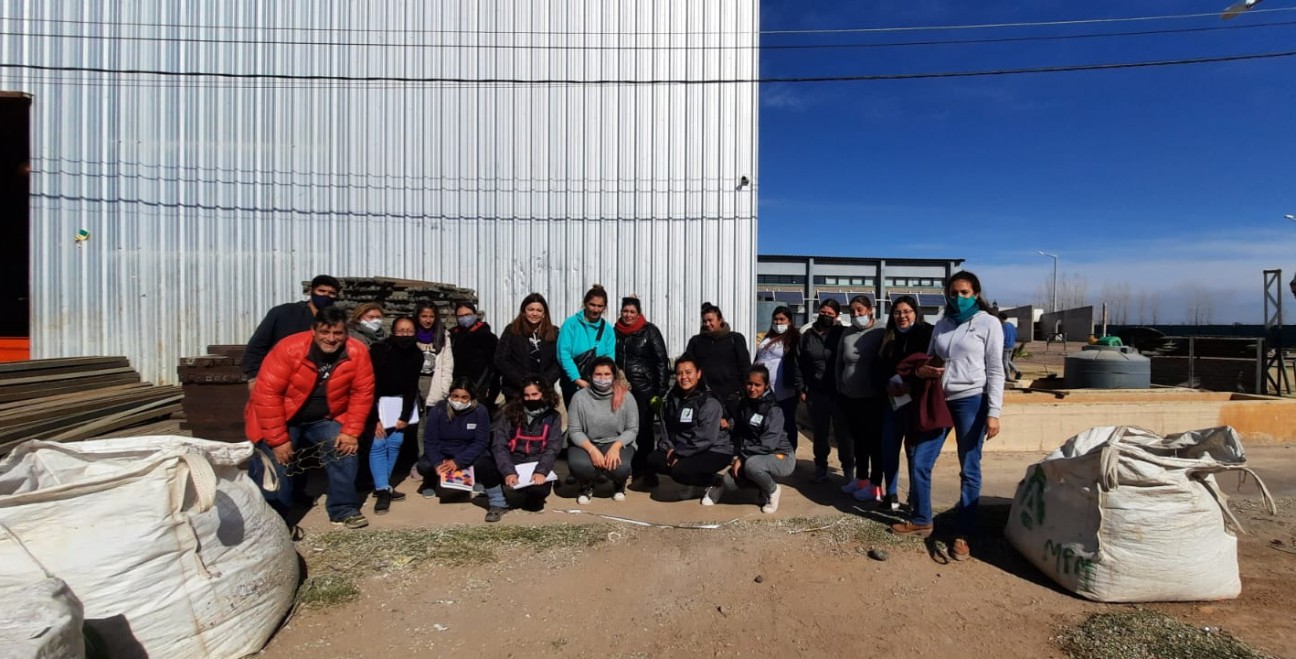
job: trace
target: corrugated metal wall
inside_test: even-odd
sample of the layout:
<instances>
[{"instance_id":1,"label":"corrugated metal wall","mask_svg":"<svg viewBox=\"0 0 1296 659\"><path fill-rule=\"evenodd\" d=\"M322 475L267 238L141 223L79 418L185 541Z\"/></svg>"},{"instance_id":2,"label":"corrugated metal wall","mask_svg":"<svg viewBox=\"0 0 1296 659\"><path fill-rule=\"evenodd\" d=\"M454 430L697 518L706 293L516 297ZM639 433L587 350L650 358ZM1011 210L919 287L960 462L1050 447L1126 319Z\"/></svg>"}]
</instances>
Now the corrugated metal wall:
<instances>
[{"instance_id":1,"label":"corrugated metal wall","mask_svg":"<svg viewBox=\"0 0 1296 659\"><path fill-rule=\"evenodd\" d=\"M299 282L321 272L344 276L388 276L445 281L476 288L496 329L514 316L521 297L534 290L547 295L558 321L578 308L588 284L602 282L615 298L633 291L643 296L646 316L663 327L672 353L682 350L704 299L720 304L740 331L752 333L756 241L758 0L503 1L345 0L148 0L88 4L81 0L0 0L0 63L9 65L232 74L579 81L554 84L225 78L0 67L0 89L33 94L32 304L34 357L125 353L149 380L173 382L175 361L212 343L243 342L270 305L300 298ZM82 246L73 241L80 228L92 234Z\"/></svg>"}]
</instances>

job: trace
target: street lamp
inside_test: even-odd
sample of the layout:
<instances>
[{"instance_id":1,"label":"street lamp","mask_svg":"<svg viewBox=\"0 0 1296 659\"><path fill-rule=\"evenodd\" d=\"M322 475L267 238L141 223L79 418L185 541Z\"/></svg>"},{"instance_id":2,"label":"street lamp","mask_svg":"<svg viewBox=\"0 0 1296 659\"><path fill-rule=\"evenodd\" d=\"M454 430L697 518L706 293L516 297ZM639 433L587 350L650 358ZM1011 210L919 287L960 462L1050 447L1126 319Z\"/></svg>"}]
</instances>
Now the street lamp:
<instances>
[{"instance_id":1,"label":"street lamp","mask_svg":"<svg viewBox=\"0 0 1296 659\"><path fill-rule=\"evenodd\" d=\"M1058 310L1058 294L1057 281L1058 263L1059 255L1050 253L1039 250L1038 254L1053 258L1053 273L1052 296L1052 310L1055 314Z\"/></svg>"}]
</instances>

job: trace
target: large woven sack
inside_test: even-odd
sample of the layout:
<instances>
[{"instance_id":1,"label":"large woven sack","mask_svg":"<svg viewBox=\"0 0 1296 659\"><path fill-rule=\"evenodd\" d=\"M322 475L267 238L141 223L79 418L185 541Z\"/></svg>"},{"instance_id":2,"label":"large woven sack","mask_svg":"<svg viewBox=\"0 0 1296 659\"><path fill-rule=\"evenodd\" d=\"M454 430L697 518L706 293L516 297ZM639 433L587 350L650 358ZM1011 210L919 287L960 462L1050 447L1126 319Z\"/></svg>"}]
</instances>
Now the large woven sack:
<instances>
[{"instance_id":1,"label":"large woven sack","mask_svg":"<svg viewBox=\"0 0 1296 659\"><path fill-rule=\"evenodd\" d=\"M1255 476L1245 465L1245 455L1236 431L1226 426L1162 437L1144 429L1132 427L1096 427L1069 439L1063 446L1029 468L1016 493L1005 532L1010 543L1032 563L1062 587L1084 597L1104 602L1188 601L1231 599L1241 594L1235 534L1241 530L1214 475L1234 470ZM1273 510L1273 501L1257 477L1265 503Z\"/></svg>"},{"instance_id":2,"label":"large woven sack","mask_svg":"<svg viewBox=\"0 0 1296 659\"><path fill-rule=\"evenodd\" d=\"M64 580L84 605L87 633L112 657L240 657L260 650L292 604L298 578L297 558L288 530L240 465L254 456L251 443L232 444L169 436L98 440L67 444L33 441L25 443L0 462L0 521L50 573ZM11 544L0 544L0 580L20 561L18 550Z\"/></svg>"},{"instance_id":3,"label":"large woven sack","mask_svg":"<svg viewBox=\"0 0 1296 659\"><path fill-rule=\"evenodd\" d=\"M85 645L82 632L83 606L63 580L52 576L44 567L4 525L0 523L0 551L7 556L16 555L15 560L4 568L4 574L0 576L0 656L9 659L84 659Z\"/></svg>"}]
</instances>

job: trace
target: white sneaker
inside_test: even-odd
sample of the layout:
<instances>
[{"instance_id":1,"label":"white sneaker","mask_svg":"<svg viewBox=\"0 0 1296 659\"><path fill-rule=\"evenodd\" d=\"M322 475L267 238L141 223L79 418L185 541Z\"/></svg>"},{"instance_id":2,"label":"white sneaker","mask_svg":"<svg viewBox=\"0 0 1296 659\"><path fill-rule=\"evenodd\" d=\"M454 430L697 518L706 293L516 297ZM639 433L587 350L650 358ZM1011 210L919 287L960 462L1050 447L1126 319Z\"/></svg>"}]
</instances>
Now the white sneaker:
<instances>
[{"instance_id":1,"label":"white sneaker","mask_svg":"<svg viewBox=\"0 0 1296 659\"><path fill-rule=\"evenodd\" d=\"M622 489L618 489L613 495L612 500L615 502L624 502L626 499L626 492Z\"/></svg>"},{"instance_id":2,"label":"white sneaker","mask_svg":"<svg viewBox=\"0 0 1296 659\"><path fill-rule=\"evenodd\" d=\"M778 508L781 495L781 487L776 485L775 490L769 495L766 503L761 508L761 512L765 514L771 514L776 512Z\"/></svg>"},{"instance_id":3,"label":"white sneaker","mask_svg":"<svg viewBox=\"0 0 1296 659\"><path fill-rule=\"evenodd\" d=\"M581 490L577 500L578 505L585 505L591 502L593 493L592 488Z\"/></svg>"},{"instance_id":4,"label":"white sneaker","mask_svg":"<svg viewBox=\"0 0 1296 659\"><path fill-rule=\"evenodd\" d=\"M707 488L701 500L701 505L706 506L711 506L718 502L722 492L722 488L719 486L713 486Z\"/></svg>"},{"instance_id":5,"label":"white sneaker","mask_svg":"<svg viewBox=\"0 0 1296 659\"><path fill-rule=\"evenodd\" d=\"M841 491L846 494L853 494L869 485L869 481L866 479L855 479L851 480L841 487Z\"/></svg>"}]
</instances>

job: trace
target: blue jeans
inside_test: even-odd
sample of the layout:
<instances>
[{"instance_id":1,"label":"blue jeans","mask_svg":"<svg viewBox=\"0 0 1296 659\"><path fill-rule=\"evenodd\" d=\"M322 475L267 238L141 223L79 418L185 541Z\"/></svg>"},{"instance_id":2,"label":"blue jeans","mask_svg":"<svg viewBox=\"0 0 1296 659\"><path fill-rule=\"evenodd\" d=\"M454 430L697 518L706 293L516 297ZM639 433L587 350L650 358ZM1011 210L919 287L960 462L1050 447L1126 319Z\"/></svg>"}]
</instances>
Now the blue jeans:
<instances>
[{"instance_id":1,"label":"blue jeans","mask_svg":"<svg viewBox=\"0 0 1296 659\"><path fill-rule=\"evenodd\" d=\"M318 422L289 427L288 431L295 454L307 450L324 452L327 456L319 460L311 459L312 463L323 462L328 478L326 510L331 521L340 521L359 512L359 497L355 489L358 461L355 455L343 456L333 456L335 439L340 431L340 424L335 421L326 419ZM294 479L287 476L287 467L277 462L272 448L263 441L256 443L257 447L268 455L279 479L279 489L274 492L263 491L265 498L274 509L286 518L293 506ZM262 467L261 461L254 459L249 463L249 475L260 487Z\"/></svg>"},{"instance_id":2,"label":"blue jeans","mask_svg":"<svg viewBox=\"0 0 1296 659\"><path fill-rule=\"evenodd\" d=\"M910 495L908 501L912 507L914 484L913 476L914 446L918 443L944 437L946 431L941 429L921 432L912 429L912 402L898 410L892 410L888 400L883 416L883 466L886 494L892 496L897 496L900 454L903 447L908 469Z\"/></svg>"},{"instance_id":3,"label":"blue jeans","mask_svg":"<svg viewBox=\"0 0 1296 659\"><path fill-rule=\"evenodd\" d=\"M404 431L388 429L385 439L374 436L368 458L370 469L373 478L375 491L386 490L390 489L390 477L402 444Z\"/></svg>"},{"instance_id":4,"label":"blue jeans","mask_svg":"<svg viewBox=\"0 0 1296 659\"><path fill-rule=\"evenodd\" d=\"M981 485L981 453L985 437L988 408L988 398L981 394L972 397L949 401L947 405L953 419L960 468L961 491L958 509L958 531L971 535L976 529L976 517ZM948 433L939 431L932 436L917 440L910 461L911 495L913 506L912 524L929 526L932 522L931 474Z\"/></svg>"},{"instance_id":5,"label":"blue jeans","mask_svg":"<svg viewBox=\"0 0 1296 659\"><path fill-rule=\"evenodd\" d=\"M795 394L787 399L778 401L777 404L784 416L784 428L792 447L794 455L797 448L799 435L797 421L797 413L800 401L799 396Z\"/></svg>"}]
</instances>

